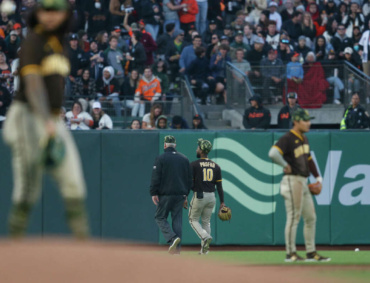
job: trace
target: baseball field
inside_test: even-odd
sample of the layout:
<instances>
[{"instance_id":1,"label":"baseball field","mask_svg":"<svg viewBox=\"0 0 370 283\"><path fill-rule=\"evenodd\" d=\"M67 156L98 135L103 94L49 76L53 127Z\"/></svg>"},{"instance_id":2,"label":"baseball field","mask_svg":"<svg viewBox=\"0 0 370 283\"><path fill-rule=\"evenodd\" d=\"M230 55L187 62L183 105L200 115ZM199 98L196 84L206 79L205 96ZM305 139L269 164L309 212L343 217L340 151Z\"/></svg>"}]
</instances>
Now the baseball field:
<instances>
[{"instance_id":1,"label":"baseball field","mask_svg":"<svg viewBox=\"0 0 370 283\"><path fill-rule=\"evenodd\" d=\"M180 256L170 255L166 252L167 246L152 246L123 243L97 242L79 242L67 240L48 239L40 241L35 239L23 241L6 241L0 242L0 282L23 283L27 282L46 283L64 283L125 282L129 283L142 282L164 283L169 282L293 282L369 282L370 276L370 247L360 247L360 251L356 252L351 247L337 248L342 250L323 250L323 254L332 258L332 262L320 263L287 263L283 261L285 253L281 247L276 248L262 247L211 247L211 252L205 256L198 256L198 247L184 247Z\"/></svg>"}]
</instances>

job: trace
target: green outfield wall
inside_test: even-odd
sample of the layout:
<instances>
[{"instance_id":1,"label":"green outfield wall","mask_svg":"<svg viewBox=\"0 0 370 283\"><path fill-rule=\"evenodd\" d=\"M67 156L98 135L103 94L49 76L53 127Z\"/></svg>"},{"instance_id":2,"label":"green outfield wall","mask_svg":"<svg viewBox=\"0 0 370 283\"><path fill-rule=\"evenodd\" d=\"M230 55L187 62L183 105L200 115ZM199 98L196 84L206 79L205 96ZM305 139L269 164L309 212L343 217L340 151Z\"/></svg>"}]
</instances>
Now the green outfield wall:
<instances>
[{"instance_id":1,"label":"green outfield wall","mask_svg":"<svg viewBox=\"0 0 370 283\"><path fill-rule=\"evenodd\" d=\"M282 245L284 241L285 210L283 200L279 193L279 183L282 177L282 168L271 163L267 155L272 144L282 136L283 132L225 131L165 131L161 132L143 131L73 132L81 156L88 192L87 204L92 235L97 238L158 243L165 243L154 221L155 207L149 194L149 189L152 167L155 157L163 151L163 137L168 134L174 135L178 143L177 149L188 157L191 162L196 159L197 138L209 139L214 145L209 157L217 162L222 168L226 204L232 208L234 218L229 222L222 222L213 214L211 226L214 244L253 245ZM324 180L322 193L314 198L317 215L317 227L316 240L318 244L338 245L349 244L370 244L370 222L367 217L370 213L370 132L311 131L308 135L311 147L311 153ZM64 207L56 186L49 176L45 176L43 193L30 219L28 233L34 235L57 235L69 233L64 218ZM7 218L10 207L12 180L11 158L9 149L0 140L0 236L6 237L7 231ZM187 210L183 212L183 244L198 244L199 240L188 223ZM299 223L297 243L303 244L303 223ZM315 181L311 176L310 181Z\"/></svg>"}]
</instances>

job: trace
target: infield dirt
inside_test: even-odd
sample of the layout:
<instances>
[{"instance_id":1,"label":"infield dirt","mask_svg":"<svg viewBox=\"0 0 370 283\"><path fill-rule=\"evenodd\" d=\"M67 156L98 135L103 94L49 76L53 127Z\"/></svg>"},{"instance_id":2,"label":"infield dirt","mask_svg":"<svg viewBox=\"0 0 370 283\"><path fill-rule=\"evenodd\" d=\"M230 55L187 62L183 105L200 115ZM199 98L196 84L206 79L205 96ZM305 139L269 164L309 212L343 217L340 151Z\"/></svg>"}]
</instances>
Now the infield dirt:
<instances>
[{"instance_id":1,"label":"infield dirt","mask_svg":"<svg viewBox=\"0 0 370 283\"><path fill-rule=\"evenodd\" d=\"M318 276L319 269L326 270L330 267L275 266L259 266L243 265L235 266L216 261L208 261L201 257L197 258L192 258L181 256L172 256L164 252L167 247L163 246L158 247L128 244L99 242L90 241L86 242L80 242L65 240L49 239L47 240L3 241L0 244L0 282L5 283L67 283L123 282L132 283L159 283L174 282L178 283L237 282L298 282L302 283L315 282L346 282ZM334 272L336 267L332 267Z\"/></svg>"}]
</instances>

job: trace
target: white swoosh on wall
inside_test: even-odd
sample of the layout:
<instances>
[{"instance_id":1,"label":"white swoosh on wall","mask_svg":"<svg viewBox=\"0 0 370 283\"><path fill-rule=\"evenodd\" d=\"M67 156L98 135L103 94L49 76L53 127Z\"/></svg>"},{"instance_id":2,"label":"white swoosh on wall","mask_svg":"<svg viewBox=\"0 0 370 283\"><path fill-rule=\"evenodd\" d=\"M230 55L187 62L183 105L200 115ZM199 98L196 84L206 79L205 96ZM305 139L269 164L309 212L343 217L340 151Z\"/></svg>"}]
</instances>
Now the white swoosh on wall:
<instances>
[{"instance_id":1,"label":"white swoosh on wall","mask_svg":"<svg viewBox=\"0 0 370 283\"><path fill-rule=\"evenodd\" d=\"M227 172L234 177L244 184L249 188L255 192L264 196L270 196L275 195L279 193L279 189L280 183L275 184L267 183L261 181L252 176L237 164L229 160L222 158L214 158L215 162L220 166L223 172ZM273 188L273 190L270 189Z\"/></svg>"},{"instance_id":2,"label":"white swoosh on wall","mask_svg":"<svg viewBox=\"0 0 370 283\"><path fill-rule=\"evenodd\" d=\"M216 138L214 141L217 150L225 150L230 151L239 156L246 162L259 171L264 174L275 176L282 174L282 169L278 170L273 169L272 163L264 160L260 158L253 153L248 149L238 142L234 140L227 138ZM267 151L266 154L267 157Z\"/></svg>"},{"instance_id":3,"label":"white swoosh on wall","mask_svg":"<svg viewBox=\"0 0 370 283\"><path fill-rule=\"evenodd\" d=\"M231 175L253 191L261 195L271 197L271 201L259 201L250 196L231 181L224 177L223 178L223 185L225 193L227 193L244 207L258 214L267 215L275 212L276 208L276 202L272 201L272 196L279 194L279 183L269 183L263 182L257 179L236 163L227 159L219 157L214 159L214 160L221 168L223 172L226 172ZM214 149L219 150L219 149L232 152L243 159L247 164L264 174L272 177L282 175L282 168L260 158L254 154L240 143L228 138L216 138L214 141Z\"/></svg>"},{"instance_id":4,"label":"white swoosh on wall","mask_svg":"<svg viewBox=\"0 0 370 283\"><path fill-rule=\"evenodd\" d=\"M223 182L224 191L234 198L239 203L246 208L258 214L265 215L271 214L275 212L276 208L276 202L270 201L272 202L263 202L256 200L248 195L232 183L227 180L224 179Z\"/></svg>"}]
</instances>

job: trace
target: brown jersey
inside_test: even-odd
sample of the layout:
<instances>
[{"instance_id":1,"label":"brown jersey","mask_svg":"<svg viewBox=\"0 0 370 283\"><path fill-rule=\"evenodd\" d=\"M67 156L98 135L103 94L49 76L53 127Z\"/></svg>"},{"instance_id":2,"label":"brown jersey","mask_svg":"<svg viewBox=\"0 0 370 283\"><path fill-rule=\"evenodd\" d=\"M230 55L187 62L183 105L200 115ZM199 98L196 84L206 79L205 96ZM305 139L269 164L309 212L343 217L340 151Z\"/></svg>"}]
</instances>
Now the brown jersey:
<instances>
[{"instance_id":1,"label":"brown jersey","mask_svg":"<svg viewBox=\"0 0 370 283\"><path fill-rule=\"evenodd\" d=\"M64 91L64 77L68 76L70 72L70 65L68 57L65 55L63 46L60 40L56 36L44 34L36 28L34 28L27 37L22 44L20 59L20 89L15 99L28 103L28 99L25 93L25 87L24 77L31 74L39 74L44 78L44 82L48 98L49 106L52 111L59 111L63 103Z\"/></svg>"},{"instance_id":2,"label":"brown jersey","mask_svg":"<svg viewBox=\"0 0 370 283\"><path fill-rule=\"evenodd\" d=\"M216 183L222 181L221 173L221 169L219 165L209 159L203 158L192 162L191 165L193 176L193 190L196 192L215 192L215 187Z\"/></svg>"},{"instance_id":3,"label":"brown jersey","mask_svg":"<svg viewBox=\"0 0 370 283\"><path fill-rule=\"evenodd\" d=\"M310 174L309 162L312 158L310 154L310 150L307 137L304 134L303 136L299 134L293 130L291 130L279 139L277 143L273 146L278 149L287 163L291 166L292 170L292 175L299 175L307 178Z\"/></svg>"}]
</instances>

